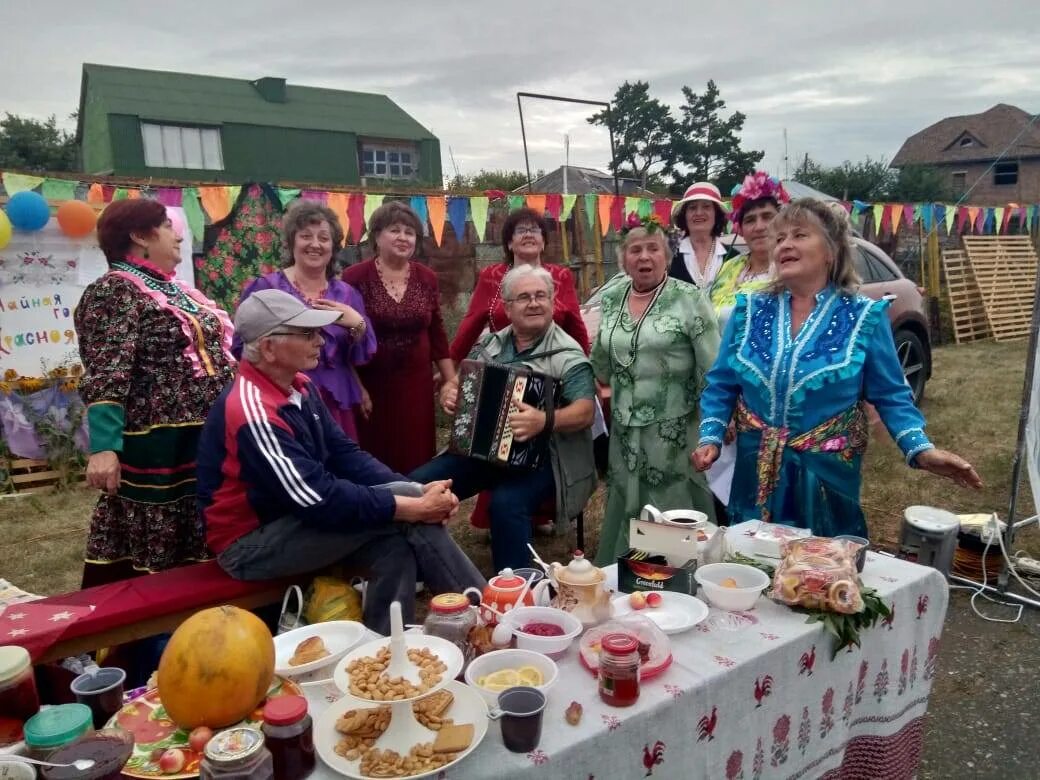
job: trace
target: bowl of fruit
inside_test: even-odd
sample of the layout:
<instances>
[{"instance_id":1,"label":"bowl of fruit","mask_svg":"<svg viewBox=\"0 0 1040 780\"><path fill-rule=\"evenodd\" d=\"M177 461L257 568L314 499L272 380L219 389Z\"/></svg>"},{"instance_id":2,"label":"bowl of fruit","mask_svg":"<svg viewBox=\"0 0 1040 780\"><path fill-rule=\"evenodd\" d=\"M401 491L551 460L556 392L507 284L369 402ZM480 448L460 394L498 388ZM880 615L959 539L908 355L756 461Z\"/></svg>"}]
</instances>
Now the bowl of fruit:
<instances>
[{"instance_id":1,"label":"bowl of fruit","mask_svg":"<svg viewBox=\"0 0 1040 780\"><path fill-rule=\"evenodd\" d=\"M573 639L581 633L584 627L581 621L570 613L553 607L516 607L506 613L505 621L513 631L517 649L528 650L555 657L566 651Z\"/></svg>"},{"instance_id":2,"label":"bowl of fruit","mask_svg":"<svg viewBox=\"0 0 1040 780\"><path fill-rule=\"evenodd\" d=\"M729 611L745 611L753 609L761 593L770 583L770 578L762 571L752 566L735 563L714 563L698 567L693 575L701 587L704 595L712 606Z\"/></svg>"},{"instance_id":3,"label":"bowl of fruit","mask_svg":"<svg viewBox=\"0 0 1040 780\"><path fill-rule=\"evenodd\" d=\"M555 684L558 676L558 668L554 661L541 653L522 649L507 649L489 652L474 659L466 669L464 678L466 683L477 690L490 706L497 706L498 694L509 688L519 686L528 686L536 688L544 694Z\"/></svg>"}]
</instances>

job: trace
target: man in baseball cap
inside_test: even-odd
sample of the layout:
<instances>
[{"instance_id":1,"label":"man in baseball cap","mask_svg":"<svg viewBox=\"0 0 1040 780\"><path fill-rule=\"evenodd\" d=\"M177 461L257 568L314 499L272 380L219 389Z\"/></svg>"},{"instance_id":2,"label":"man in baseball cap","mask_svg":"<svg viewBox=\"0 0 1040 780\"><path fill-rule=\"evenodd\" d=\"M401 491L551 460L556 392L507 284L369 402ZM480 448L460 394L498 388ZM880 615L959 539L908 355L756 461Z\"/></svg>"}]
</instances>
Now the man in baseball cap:
<instances>
[{"instance_id":1,"label":"man in baseball cap","mask_svg":"<svg viewBox=\"0 0 1040 780\"><path fill-rule=\"evenodd\" d=\"M363 622L378 632L389 634L389 605L400 600L405 621L414 623L415 583L420 577L433 592L460 592L469 587L483 588L486 581L444 527L459 507L449 479L419 485L386 467L347 437L331 417L316 388L303 372L318 365L323 327L338 318L341 312L312 309L290 294L277 290L258 291L241 302L234 321L243 342L242 360L234 380L212 407L201 435L197 463L199 505L206 524L207 541L223 569L238 580L259 580L298 576L339 563L368 576Z\"/></svg>"}]
</instances>

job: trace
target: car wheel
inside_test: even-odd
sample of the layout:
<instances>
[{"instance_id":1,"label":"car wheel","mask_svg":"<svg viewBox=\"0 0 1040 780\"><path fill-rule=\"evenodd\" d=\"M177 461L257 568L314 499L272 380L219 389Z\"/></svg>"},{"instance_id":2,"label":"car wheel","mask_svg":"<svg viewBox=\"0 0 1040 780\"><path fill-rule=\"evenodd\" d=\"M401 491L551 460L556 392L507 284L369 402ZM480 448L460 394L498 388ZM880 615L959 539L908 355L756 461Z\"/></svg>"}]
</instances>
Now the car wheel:
<instances>
[{"instance_id":1,"label":"car wheel","mask_svg":"<svg viewBox=\"0 0 1040 780\"><path fill-rule=\"evenodd\" d=\"M903 371L904 377L912 392L914 404L919 404L923 397L926 382L929 372L930 355L919 336L911 330L901 329L894 335L897 354Z\"/></svg>"}]
</instances>

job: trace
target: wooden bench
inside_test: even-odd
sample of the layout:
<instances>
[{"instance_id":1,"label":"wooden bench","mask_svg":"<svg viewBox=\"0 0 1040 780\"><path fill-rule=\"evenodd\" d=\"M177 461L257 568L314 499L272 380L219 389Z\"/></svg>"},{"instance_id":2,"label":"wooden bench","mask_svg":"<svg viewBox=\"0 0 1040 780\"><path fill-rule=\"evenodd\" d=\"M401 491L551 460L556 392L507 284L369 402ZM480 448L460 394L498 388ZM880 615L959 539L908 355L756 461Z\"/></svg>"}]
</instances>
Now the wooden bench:
<instances>
[{"instance_id":1,"label":"wooden bench","mask_svg":"<svg viewBox=\"0 0 1040 780\"><path fill-rule=\"evenodd\" d=\"M34 662L39 664L172 631L198 610L225 604L251 609L281 602L287 586L305 583L311 575L280 580L253 582L238 581L228 575L213 560L149 575L30 602L35 606L94 606L93 611L70 624L49 648L35 657Z\"/></svg>"}]
</instances>

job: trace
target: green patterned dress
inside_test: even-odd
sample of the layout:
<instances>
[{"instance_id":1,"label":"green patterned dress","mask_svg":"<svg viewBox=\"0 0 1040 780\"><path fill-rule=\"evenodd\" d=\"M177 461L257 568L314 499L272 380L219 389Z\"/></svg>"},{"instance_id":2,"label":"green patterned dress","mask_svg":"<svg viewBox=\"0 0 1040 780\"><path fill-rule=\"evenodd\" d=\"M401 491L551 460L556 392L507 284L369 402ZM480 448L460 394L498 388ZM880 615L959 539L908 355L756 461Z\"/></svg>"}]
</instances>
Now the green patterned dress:
<instances>
[{"instance_id":1,"label":"green patterned dress","mask_svg":"<svg viewBox=\"0 0 1040 780\"><path fill-rule=\"evenodd\" d=\"M629 518L636 517L647 502L661 509L698 509L714 519L713 500L704 475L694 471L689 459L698 442L698 404L705 378L717 355L720 338L713 309L705 294L692 285L670 277L639 323L631 318L627 304L631 283L620 284L603 294L601 326L593 344L591 358L597 379L612 389L608 485L608 499L595 563L606 566L627 550Z\"/></svg>"}]
</instances>

